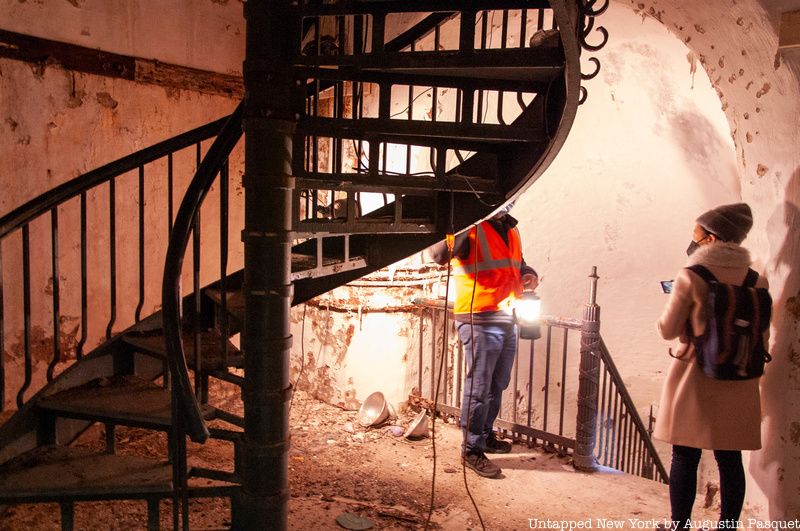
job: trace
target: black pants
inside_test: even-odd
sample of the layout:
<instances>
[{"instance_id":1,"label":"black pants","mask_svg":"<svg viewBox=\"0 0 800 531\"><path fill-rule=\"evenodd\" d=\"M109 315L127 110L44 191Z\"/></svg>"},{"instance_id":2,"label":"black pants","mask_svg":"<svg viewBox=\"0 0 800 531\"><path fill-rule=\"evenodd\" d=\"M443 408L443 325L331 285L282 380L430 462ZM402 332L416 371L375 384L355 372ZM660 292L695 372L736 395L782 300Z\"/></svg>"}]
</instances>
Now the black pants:
<instances>
[{"instance_id":1,"label":"black pants","mask_svg":"<svg viewBox=\"0 0 800 531\"><path fill-rule=\"evenodd\" d=\"M692 507L695 499L697 482L697 470L701 455L701 449L677 445L673 445L673 451L669 485L672 525L679 527L690 527ZM734 529L739 518L743 504L745 491L745 477L742 461L741 451L713 450L719 469L721 505L720 528Z\"/></svg>"}]
</instances>

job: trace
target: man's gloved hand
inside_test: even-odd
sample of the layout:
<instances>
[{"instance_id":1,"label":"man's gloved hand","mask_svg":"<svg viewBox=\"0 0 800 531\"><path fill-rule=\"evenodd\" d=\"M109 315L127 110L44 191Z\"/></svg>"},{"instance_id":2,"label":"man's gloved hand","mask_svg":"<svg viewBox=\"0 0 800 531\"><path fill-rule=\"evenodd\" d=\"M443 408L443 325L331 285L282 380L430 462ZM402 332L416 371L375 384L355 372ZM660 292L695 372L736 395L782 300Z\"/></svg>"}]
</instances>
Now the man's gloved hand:
<instances>
[{"instance_id":1,"label":"man's gloved hand","mask_svg":"<svg viewBox=\"0 0 800 531\"><path fill-rule=\"evenodd\" d=\"M539 284L539 280L537 275L529 273L522 276L522 281L523 287L527 290L535 291Z\"/></svg>"}]
</instances>

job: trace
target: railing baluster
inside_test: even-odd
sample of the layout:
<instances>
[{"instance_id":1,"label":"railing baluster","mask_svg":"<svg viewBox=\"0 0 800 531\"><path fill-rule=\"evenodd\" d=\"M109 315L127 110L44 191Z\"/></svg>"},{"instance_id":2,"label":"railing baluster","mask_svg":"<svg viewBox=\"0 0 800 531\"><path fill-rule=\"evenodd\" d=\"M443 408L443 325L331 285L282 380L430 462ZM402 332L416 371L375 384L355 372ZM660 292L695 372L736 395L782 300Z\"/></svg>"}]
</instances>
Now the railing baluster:
<instances>
[{"instance_id":1,"label":"railing baluster","mask_svg":"<svg viewBox=\"0 0 800 531\"><path fill-rule=\"evenodd\" d=\"M605 461L600 460L605 459L606 451L604 447L604 444L607 439L607 433L606 429L607 425L606 398L607 371L602 370L602 377L600 397L600 403L598 419L598 438L596 458L605 465Z\"/></svg>"},{"instance_id":2,"label":"railing baluster","mask_svg":"<svg viewBox=\"0 0 800 531\"><path fill-rule=\"evenodd\" d=\"M626 405L625 410L625 466L624 470L629 472L631 468L631 451L633 435L633 423L631 420L630 412Z\"/></svg>"},{"instance_id":3,"label":"railing baluster","mask_svg":"<svg viewBox=\"0 0 800 531\"><path fill-rule=\"evenodd\" d=\"M173 161L173 153L169 153L167 156L167 195L168 193L167 203L168 213L167 211L168 225L168 238L171 233L173 225L174 207L173 203L174 199L174 184Z\"/></svg>"},{"instance_id":4,"label":"railing baluster","mask_svg":"<svg viewBox=\"0 0 800 531\"><path fill-rule=\"evenodd\" d=\"M635 435L637 443L637 448L635 458L635 465L634 474L642 476L642 456L644 452L644 445L641 436L638 431L634 433Z\"/></svg>"},{"instance_id":5,"label":"railing baluster","mask_svg":"<svg viewBox=\"0 0 800 531\"><path fill-rule=\"evenodd\" d=\"M174 215L174 168L173 153L171 152L167 154L167 226L168 230L167 237L168 242L172 232ZM170 373L169 373L167 360L165 359L164 361L162 377L162 389L169 389L170 385Z\"/></svg>"},{"instance_id":6,"label":"railing baluster","mask_svg":"<svg viewBox=\"0 0 800 531\"><path fill-rule=\"evenodd\" d=\"M614 436L616 432L616 420L614 410L615 406L613 405L614 391L613 380L610 380L608 387L608 391L606 409L606 414L607 418L606 423L607 426L606 431L606 465L610 467L613 461L614 441ZM610 376L607 370L606 372L607 376Z\"/></svg>"},{"instance_id":7,"label":"railing baluster","mask_svg":"<svg viewBox=\"0 0 800 531\"><path fill-rule=\"evenodd\" d=\"M202 357L200 335L201 304L200 293L201 245L201 212L199 209L194 219L192 232L193 260L192 278L193 290L192 321L194 357L195 394L201 403L207 403L207 390L203 384ZM196 168L199 168L202 161L202 152L201 145L198 141L196 145Z\"/></svg>"},{"instance_id":8,"label":"railing baluster","mask_svg":"<svg viewBox=\"0 0 800 531\"><path fill-rule=\"evenodd\" d=\"M81 192L80 197L80 240L81 284L81 334L76 347L76 356L77 360L82 359L84 352L84 347L88 338L88 287L87 224L87 207L86 192Z\"/></svg>"},{"instance_id":9,"label":"railing baluster","mask_svg":"<svg viewBox=\"0 0 800 531\"><path fill-rule=\"evenodd\" d=\"M519 48L525 48L526 41L527 21L527 9L522 9L520 15L519 41L518 44Z\"/></svg>"},{"instance_id":10,"label":"railing baluster","mask_svg":"<svg viewBox=\"0 0 800 531\"><path fill-rule=\"evenodd\" d=\"M517 408L518 384L519 362L518 357L519 356L515 355L513 363L513 385L512 400L513 402L512 419L515 424L518 422L517 417ZM519 333L517 333L517 345L519 345Z\"/></svg>"},{"instance_id":11,"label":"railing baluster","mask_svg":"<svg viewBox=\"0 0 800 531\"><path fill-rule=\"evenodd\" d=\"M424 396L422 385L424 366L424 321L425 309L421 309L419 315L419 341L418 364L418 389L421 396ZM436 310L431 310L432 315Z\"/></svg>"},{"instance_id":12,"label":"railing baluster","mask_svg":"<svg viewBox=\"0 0 800 531\"><path fill-rule=\"evenodd\" d=\"M116 241L115 190L115 178L109 181L109 255L110 269L109 273L110 277L110 317L106 329L106 339L110 339L112 334L113 326L115 324L117 308L116 305L117 301L116 278Z\"/></svg>"},{"instance_id":13,"label":"railing baluster","mask_svg":"<svg viewBox=\"0 0 800 531\"><path fill-rule=\"evenodd\" d=\"M528 427L532 427L532 414L533 408L532 399L533 395L534 375L535 347L535 340L530 340L529 357L528 386L527 404L528 409L526 423ZM534 442L529 439L529 443Z\"/></svg>"},{"instance_id":14,"label":"railing baluster","mask_svg":"<svg viewBox=\"0 0 800 531\"><path fill-rule=\"evenodd\" d=\"M497 104L496 102L497 109L497 117L498 123L502 125L506 125L506 121L504 119L503 109L504 93L502 90L497 90Z\"/></svg>"},{"instance_id":15,"label":"railing baluster","mask_svg":"<svg viewBox=\"0 0 800 531\"><path fill-rule=\"evenodd\" d=\"M545 375L544 398L543 431L547 431L547 426L549 407L549 397L550 375L551 347L551 338L552 326L548 325L547 327L545 361Z\"/></svg>"},{"instance_id":16,"label":"railing baluster","mask_svg":"<svg viewBox=\"0 0 800 531\"><path fill-rule=\"evenodd\" d=\"M567 353L568 341L568 328L563 328L562 361L561 388L559 423L559 435L563 435L564 419L565 408L566 376Z\"/></svg>"},{"instance_id":17,"label":"railing baluster","mask_svg":"<svg viewBox=\"0 0 800 531\"><path fill-rule=\"evenodd\" d=\"M630 431L631 425L629 413L627 407L624 408L625 414L624 412L625 433L623 441L624 441L623 453L623 459L621 465L621 470L626 471L628 470L628 464L630 453Z\"/></svg>"},{"instance_id":18,"label":"railing baluster","mask_svg":"<svg viewBox=\"0 0 800 531\"><path fill-rule=\"evenodd\" d=\"M46 378L49 383L53 380L55 367L61 360L60 335L60 289L58 259L58 208L54 206L51 210L51 261L52 283L52 307L53 329L53 357L46 371Z\"/></svg>"},{"instance_id":19,"label":"railing baluster","mask_svg":"<svg viewBox=\"0 0 800 531\"><path fill-rule=\"evenodd\" d=\"M483 10L481 14L481 41L480 48L484 50L487 48L488 22L488 11Z\"/></svg>"},{"instance_id":20,"label":"railing baluster","mask_svg":"<svg viewBox=\"0 0 800 531\"><path fill-rule=\"evenodd\" d=\"M609 461L608 466L615 467L615 462L618 445L619 422L618 415L618 394L613 390L613 386L611 386L611 392L613 396L613 405L611 405L611 419L612 421L610 427L611 432L610 436Z\"/></svg>"},{"instance_id":21,"label":"railing baluster","mask_svg":"<svg viewBox=\"0 0 800 531\"><path fill-rule=\"evenodd\" d=\"M16 397L17 408L21 409L24 403L24 394L31 384L32 370L32 364L30 348L31 308L30 281L30 248L29 225L25 223L22 227L23 294L23 344L24 366L24 382Z\"/></svg>"},{"instance_id":22,"label":"railing baluster","mask_svg":"<svg viewBox=\"0 0 800 531\"><path fill-rule=\"evenodd\" d=\"M433 312L432 319L432 339L431 360L430 383L430 396L432 399L436 399L434 381L434 377L436 370L436 364L437 338L436 334L437 326L437 316L438 312Z\"/></svg>"},{"instance_id":23,"label":"railing baluster","mask_svg":"<svg viewBox=\"0 0 800 531\"><path fill-rule=\"evenodd\" d=\"M621 451L623 428L623 419L622 417L623 413L622 409L623 405L618 392L616 392L614 397L615 407L615 414L614 416L615 420L614 445L613 458L614 468L620 469Z\"/></svg>"},{"instance_id":24,"label":"railing baluster","mask_svg":"<svg viewBox=\"0 0 800 531\"><path fill-rule=\"evenodd\" d=\"M408 101L407 112L408 120L413 120L413 111L414 99L413 94L414 90L414 86L410 85L408 88ZM406 144L405 172L407 175L411 173L411 152L412 152L410 144Z\"/></svg>"},{"instance_id":25,"label":"railing baluster","mask_svg":"<svg viewBox=\"0 0 800 531\"><path fill-rule=\"evenodd\" d=\"M626 406L626 433L627 431L626 442L625 462L623 465L623 471L630 472L630 463L632 452L633 434L632 427L632 423Z\"/></svg>"},{"instance_id":26,"label":"railing baluster","mask_svg":"<svg viewBox=\"0 0 800 531\"><path fill-rule=\"evenodd\" d=\"M229 160L226 160L220 172L220 273L222 345L223 361L224 367L228 367L228 362L229 352L228 347L229 325L227 306L227 271L228 263L229 199Z\"/></svg>"},{"instance_id":27,"label":"railing baluster","mask_svg":"<svg viewBox=\"0 0 800 531\"><path fill-rule=\"evenodd\" d=\"M507 47L508 30L509 22L509 14L507 9L502 11L501 41L501 49L506 49Z\"/></svg>"},{"instance_id":28,"label":"railing baluster","mask_svg":"<svg viewBox=\"0 0 800 531\"><path fill-rule=\"evenodd\" d=\"M141 320L141 312L144 306L145 292L145 215L144 206L145 208L145 197L144 188L145 182L144 165L139 166L138 197L139 203L138 207L139 225L138 230L139 232L138 237L139 253L138 257L139 261L139 299L135 311L134 318L137 323Z\"/></svg>"},{"instance_id":29,"label":"railing baluster","mask_svg":"<svg viewBox=\"0 0 800 531\"><path fill-rule=\"evenodd\" d=\"M4 411L5 407L5 371L4 364L5 352L4 347L5 343L4 322L4 295L3 288L4 284L3 273L2 246L2 240L0 240L0 412Z\"/></svg>"},{"instance_id":30,"label":"railing baluster","mask_svg":"<svg viewBox=\"0 0 800 531\"><path fill-rule=\"evenodd\" d=\"M621 428L620 445L618 455L617 465L616 468L623 471L625 470L625 462L627 455L627 447L628 425L627 410L625 407L624 402L620 401L620 419Z\"/></svg>"}]
</instances>

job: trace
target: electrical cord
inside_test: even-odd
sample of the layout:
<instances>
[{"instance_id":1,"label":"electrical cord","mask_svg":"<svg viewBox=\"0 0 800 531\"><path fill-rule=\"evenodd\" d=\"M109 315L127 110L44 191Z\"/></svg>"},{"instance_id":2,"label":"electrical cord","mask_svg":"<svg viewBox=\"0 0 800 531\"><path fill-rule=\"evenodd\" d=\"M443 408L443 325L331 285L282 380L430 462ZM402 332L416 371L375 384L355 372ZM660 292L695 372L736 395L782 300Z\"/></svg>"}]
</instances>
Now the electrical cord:
<instances>
[{"instance_id":1,"label":"electrical cord","mask_svg":"<svg viewBox=\"0 0 800 531\"><path fill-rule=\"evenodd\" d=\"M470 379L470 389L468 395L466 416L467 418L465 429L467 434L469 433L471 417L471 403L474 385L474 370L477 353L475 348L474 337L474 301L476 290L478 271L477 262L476 264L470 303L470 341L472 353L472 369ZM465 489L477 514L482 530L486 530L482 516L475 500L470 490L466 473L466 443L462 447L462 473ZM476 263L477 261L477 252L476 254Z\"/></svg>"},{"instance_id":2,"label":"electrical cord","mask_svg":"<svg viewBox=\"0 0 800 531\"><path fill-rule=\"evenodd\" d=\"M452 190L451 193L450 224L446 237L448 253L448 263L446 280L445 297L445 315L443 328L444 334L442 350L436 382L436 387L434 393L431 427L433 461L433 465L430 500L429 510L424 529L428 530L434 509L435 501L435 488L437 457L436 442L436 421L438 405L438 400L442 376L443 368L446 362L446 354L449 341L448 312L447 306L449 298L450 280L452 269L452 262L455 238L453 224L453 215L454 207Z\"/></svg>"},{"instance_id":3,"label":"electrical cord","mask_svg":"<svg viewBox=\"0 0 800 531\"><path fill-rule=\"evenodd\" d=\"M447 235L448 255L448 261L447 282L445 292L444 338L434 398L432 416L432 436L433 468L431 484L431 492L429 510L424 529L428 531L435 504L435 487L437 456L436 445L436 435L435 426L442 373L445 362L448 343L448 313L447 302L449 298L449 289L455 240L453 225L453 219L454 206L453 193L451 190L451 213L450 228ZM466 446L462 445L461 453L462 463L462 473L466 492L477 514L482 530L486 530L479 507L470 490L466 475ZM473 368L475 363L474 334L474 300L477 283L477 266L476 268L471 295L470 308L470 323L471 345L473 356ZM470 426L471 402L474 386L474 369L470 378L470 387L467 399L467 418L466 431L468 434Z\"/></svg>"},{"instance_id":4,"label":"electrical cord","mask_svg":"<svg viewBox=\"0 0 800 531\"><path fill-rule=\"evenodd\" d=\"M431 88L426 89L413 98L409 104L406 108L391 115L390 114L390 118L393 118L407 112L416 100L425 94L433 90L433 87L429 87Z\"/></svg>"}]
</instances>

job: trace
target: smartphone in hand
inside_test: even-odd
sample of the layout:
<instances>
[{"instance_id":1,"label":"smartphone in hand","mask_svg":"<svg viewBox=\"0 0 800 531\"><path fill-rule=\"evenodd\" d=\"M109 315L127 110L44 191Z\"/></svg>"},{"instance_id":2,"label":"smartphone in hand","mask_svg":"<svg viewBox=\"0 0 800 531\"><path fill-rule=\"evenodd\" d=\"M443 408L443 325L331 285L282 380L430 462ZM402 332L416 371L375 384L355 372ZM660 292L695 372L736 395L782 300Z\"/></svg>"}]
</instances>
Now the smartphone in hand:
<instances>
[{"instance_id":1,"label":"smartphone in hand","mask_svg":"<svg viewBox=\"0 0 800 531\"><path fill-rule=\"evenodd\" d=\"M663 280L665 281L660 281L661 288L663 293L668 294L672 292L673 284L674 280Z\"/></svg>"}]
</instances>

